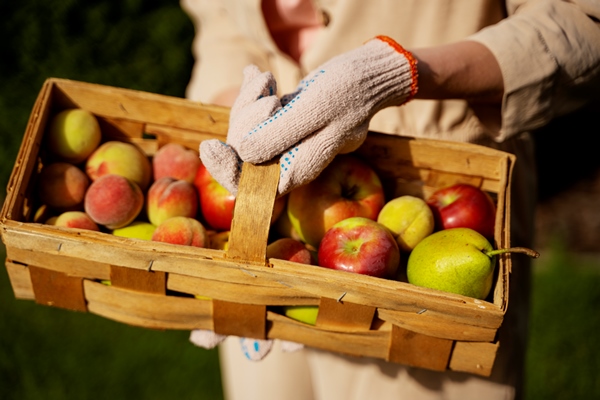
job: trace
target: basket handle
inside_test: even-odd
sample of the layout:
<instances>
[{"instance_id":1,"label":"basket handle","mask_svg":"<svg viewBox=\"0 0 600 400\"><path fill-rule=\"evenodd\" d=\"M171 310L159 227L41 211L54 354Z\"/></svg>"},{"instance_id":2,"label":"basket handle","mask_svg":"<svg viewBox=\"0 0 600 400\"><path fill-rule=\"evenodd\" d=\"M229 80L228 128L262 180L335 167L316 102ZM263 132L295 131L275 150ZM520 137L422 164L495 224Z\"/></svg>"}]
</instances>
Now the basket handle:
<instances>
[{"instance_id":1,"label":"basket handle","mask_svg":"<svg viewBox=\"0 0 600 400\"><path fill-rule=\"evenodd\" d=\"M273 160L259 165L243 163L235 204L227 254L227 258L267 266L266 250L274 205L276 197L280 173L280 169L277 160Z\"/></svg>"}]
</instances>

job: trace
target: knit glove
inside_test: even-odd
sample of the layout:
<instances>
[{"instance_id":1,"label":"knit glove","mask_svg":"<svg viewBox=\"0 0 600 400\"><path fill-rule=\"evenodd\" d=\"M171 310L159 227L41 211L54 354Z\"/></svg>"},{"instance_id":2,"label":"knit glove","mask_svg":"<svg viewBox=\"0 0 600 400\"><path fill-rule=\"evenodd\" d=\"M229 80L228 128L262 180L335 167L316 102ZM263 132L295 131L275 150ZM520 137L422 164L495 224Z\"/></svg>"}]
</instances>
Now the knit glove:
<instances>
[{"instance_id":1,"label":"knit glove","mask_svg":"<svg viewBox=\"0 0 600 400\"><path fill-rule=\"evenodd\" d=\"M333 58L309 74L300 84L294 93L283 96L279 104L271 97L264 97L267 93L265 89L257 96L256 87L267 87L257 84L244 86L240 95L244 100L240 101L236 110L232 109L231 124L227 140L231 148L211 146L211 152L201 149L201 159L215 166L215 174L218 163L225 176L215 178L235 194L240 172L233 175L231 165L236 153L241 160L252 163L260 163L279 156L281 172L277 194L282 195L314 179L333 159L337 154L354 151L361 145L366 137L370 120L378 111L386 107L402 105L411 99L417 92L417 77L416 62L412 55L389 37L378 36L356 49Z\"/></svg>"},{"instance_id":2,"label":"knit glove","mask_svg":"<svg viewBox=\"0 0 600 400\"><path fill-rule=\"evenodd\" d=\"M281 104L276 94L276 81L270 72L262 72L254 65L249 65L243 70L244 77L239 95L231 108L229 125L226 143L215 139L206 140L200 143L200 157L210 174L233 195L237 195L237 188L241 171L242 160L238 156L237 150L249 131L263 121L269 118L281 108Z\"/></svg>"},{"instance_id":3,"label":"knit glove","mask_svg":"<svg viewBox=\"0 0 600 400\"><path fill-rule=\"evenodd\" d=\"M248 338L237 338L239 341L240 349L247 359L254 361L260 361L269 354L273 345L273 340L264 340ZM208 330L193 330L190 335L190 341L197 346L207 349L211 349L215 347L227 338L227 336L218 334ZM304 347L302 344L286 341L281 341L281 349L285 352L292 352L300 350Z\"/></svg>"}]
</instances>

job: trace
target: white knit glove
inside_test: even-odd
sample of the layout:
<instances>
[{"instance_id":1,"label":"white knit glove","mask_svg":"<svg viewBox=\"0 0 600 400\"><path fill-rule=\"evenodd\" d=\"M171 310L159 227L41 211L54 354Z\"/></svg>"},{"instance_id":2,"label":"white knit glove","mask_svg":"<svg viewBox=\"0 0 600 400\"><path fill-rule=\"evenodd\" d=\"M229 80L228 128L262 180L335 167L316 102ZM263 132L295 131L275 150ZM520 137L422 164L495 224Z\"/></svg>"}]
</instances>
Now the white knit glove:
<instances>
[{"instance_id":1,"label":"white knit glove","mask_svg":"<svg viewBox=\"0 0 600 400\"><path fill-rule=\"evenodd\" d=\"M273 340L264 340L248 338L239 338L240 349L247 359L254 361L260 361L269 354L273 345ZM215 347L227 338L227 336L218 334L208 330L192 330L190 336L190 341L197 346L207 349L211 349ZM304 347L302 344L286 341L281 341L281 349L285 352L292 352L300 350Z\"/></svg>"},{"instance_id":2,"label":"white knit glove","mask_svg":"<svg viewBox=\"0 0 600 400\"><path fill-rule=\"evenodd\" d=\"M201 144L200 151L202 160L216 179L233 193L237 193L237 183L239 179L239 161L261 163L279 156L281 173L277 194L282 195L314 179L333 159L337 154L354 151L361 145L366 137L370 120L376 112L386 107L402 105L413 97L417 90L417 78L416 63L412 55L389 37L378 36L356 49L333 58L311 73L302 81L295 92L282 98L280 102L272 95L275 91L275 81L270 74L260 74L255 66L245 69L245 79L240 95L232 109L227 140L228 146L216 141L206 141Z\"/></svg>"},{"instance_id":3,"label":"white knit glove","mask_svg":"<svg viewBox=\"0 0 600 400\"><path fill-rule=\"evenodd\" d=\"M242 160L238 156L237 150L249 130L268 118L281 108L281 104L276 95L276 81L270 72L261 73L257 66L251 65L243 69L244 77L239 95L231 108L227 142L224 143L216 139L206 140L200 143L200 157L210 174L233 195L237 195L237 188L241 171Z\"/></svg>"}]
</instances>

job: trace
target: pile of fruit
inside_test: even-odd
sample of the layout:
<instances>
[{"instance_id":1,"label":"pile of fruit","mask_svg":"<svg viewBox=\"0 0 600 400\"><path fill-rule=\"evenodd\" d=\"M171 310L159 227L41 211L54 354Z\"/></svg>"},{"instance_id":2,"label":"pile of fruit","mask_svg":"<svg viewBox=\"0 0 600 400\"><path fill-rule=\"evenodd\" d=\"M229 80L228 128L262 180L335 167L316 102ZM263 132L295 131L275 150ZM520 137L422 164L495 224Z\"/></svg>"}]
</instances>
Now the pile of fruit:
<instances>
[{"instance_id":1,"label":"pile of fruit","mask_svg":"<svg viewBox=\"0 0 600 400\"><path fill-rule=\"evenodd\" d=\"M351 154L340 155L313 181L276 200L272 218L272 241L267 248L266 256L387 279L407 279L409 283L483 299L488 296L492 283L496 254L507 250L494 250L489 242L494 233L496 206L487 193L473 186L462 184L440 189L427 199L406 195L386 200L382 183L376 172L364 161ZM34 217L35 222L71 228L96 230L120 236L192 246L226 249L235 199L228 191L212 178L199 159L198 152L175 143L165 144L150 158L134 143L103 139L99 124L94 115L82 109L69 109L56 114L50 122L45 138L50 157L40 173L36 188L41 204Z\"/></svg>"}]
</instances>

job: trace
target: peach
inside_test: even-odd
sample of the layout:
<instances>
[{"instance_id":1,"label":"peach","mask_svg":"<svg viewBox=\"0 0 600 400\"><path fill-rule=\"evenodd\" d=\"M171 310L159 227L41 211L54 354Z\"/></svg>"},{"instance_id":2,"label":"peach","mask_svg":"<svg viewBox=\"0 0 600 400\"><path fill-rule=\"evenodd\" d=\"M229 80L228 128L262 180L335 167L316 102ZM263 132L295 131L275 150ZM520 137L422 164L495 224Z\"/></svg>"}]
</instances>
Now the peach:
<instances>
[{"instance_id":1,"label":"peach","mask_svg":"<svg viewBox=\"0 0 600 400\"><path fill-rule=\"evenodd\" d=\"M150 183L152 170L149 158L146 155L139 147L131 143L118 141L110 141L102 144L90 155L86 163L85 171L93 182L100 177L109 174L115 174L123 176L134 182L144 191L147 189Z\"/></svg>"},{"instance_id":2,"label":"peach","mask_svg":"<svg viewBox=\"0 0 600 400\"><path fill-rule=\"evenodd\" d=\"M179 180L184 180L190 183L193 183L198 169L201 163L198 152L177 143L168 143L157 150L152 160L154 179L157 180L164 177L170 177Z\"/></svg>"},{"instance_id":3,"label":"peach","mask_svg":"<svg viewBox=\"0 0 600 400\"><path fill-rule=\"evenodd\" d=\"M43 168L40 174L38 188L38 194L42 202L43 202L53 209L65 211L69 210L73 211L81 208L85 195L90 183L86 174L79 168L71 163L61 162L57 162L48 165Z\"/></svg>"},{"instance_id":4,"label":"peach","mask_svg":"<svg viewBox=\"0 0 600 400\"><path fill-rule=\"evenodd\" d=\"M196 217L198 206L198 195L194 185L184 180L179 180L169 177L164 177L153 182L147 194L147 213L149 221L153 224L157 226L170 217L180 216L193 218Z\"/></svg>"},{"instance_id":5,"label":"peach","mask_svg":"<svg viewBox=\"0 0 600 400\"><path fill-rule=\"evenodd\" d=\"M165 220L165 221L158 225L152 236L152 241L191 246L198 247L206 247L208 240L206 229L204 227L197 219L181 216L177 216Z\"/></svg>"},{"instance_id":6,"label":"peach","mask_svg":"<svg viewBox=\"0 0 600 400\"><path fill-rule=\"evenodd\" d=\"M99 226L93 221L89 215L84 212L80 211L68 211L61 214L54 219L51 224L55 226L66 227L71 228L84 229L96 231L100 231Z\"/></svg>"},{"instance_id":7,"label":"peach","mask_svg":"<svg viewBox=\"0 0 600 400\"><path fill-rule=\"evenodd\" d=\"M81 109L66 109L55 115L50 122L46 138L47 144L50 151L61 159L65 161L77 164L83 161L99 146L101 139L101 131L96 117L88 111Z\"/></svg>"},{"instance_id":8,"label":"peach","mask_svg":"<svg viewBox=\"0 0 600 400\"><path fill-rule=\"evenodd\" d=\"M139 186L134 182L120 175L114 174L109 174L97 178L89 187L84 200L84 209L97 224L103 225L110 229L116 229L126 226L132 222L142 210L144 203L144 195Z\"/></svg>"},{"instance_id":9,"label":"peach","mask_svg":"<svg viewBox=\"0 0 600 400\"><path fill-rule=\"evenodd\" d=\"M296 262L306 264L312 264L312 257L310 252L306 246L300 241L289 238L281 238L267 245L267 258L274 258Z\"/></svg>"}]
</instances>

